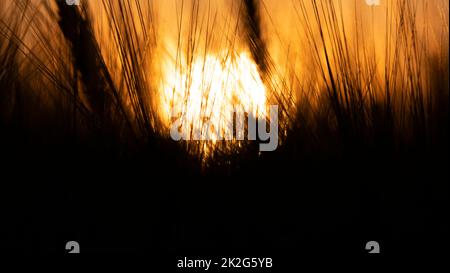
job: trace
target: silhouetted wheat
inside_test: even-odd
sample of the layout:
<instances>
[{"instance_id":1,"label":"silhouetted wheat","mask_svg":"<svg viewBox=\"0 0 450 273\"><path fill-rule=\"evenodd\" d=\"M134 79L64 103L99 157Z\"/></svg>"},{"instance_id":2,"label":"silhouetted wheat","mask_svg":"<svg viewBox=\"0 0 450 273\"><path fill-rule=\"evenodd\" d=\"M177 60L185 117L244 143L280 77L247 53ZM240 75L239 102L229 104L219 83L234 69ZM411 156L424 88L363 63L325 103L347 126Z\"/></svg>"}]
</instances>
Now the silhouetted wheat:
<instances>
[{"instance_id":1,"label":"silhouetted wheat","mask_svg":"<svg viewBox=\"0 0 450 273\"><path fill-rule=\"evenodd\" d=\"M295 18L289 36L298 36L294 43L286 45L278 33L271 33L268 27L278 28L266 1L246 0L226 4L223 12L211 2L179 0L171 18L177 30L174 60L175 68L184 67L191 82L193 60L226 51L221 61L232 58L243 48L248 48L266 87L268 102L280 106L281 147L274 153L260 155L252 142L245 142L246 149L236 149L228 145L217 144L208 166L212 172L271 164L278 158L289 158L294 162L311 158L333 158L384 155L403 155L410 151L435 152L442 156L448 148L448 3L441 3L439 32L431 39L431 23L427 21L426 1L397 0L387 3L384 8L386 21L383 29L386 37L376 37L373 22L362 16L363 2L350 5L354 12L354 18L348 20L344 1L286 1L286 6ZM81 1L81 6L69 6L63 1L48 1L18 0L0 4L0 52L1 126L15 132L33 127L33 134L41 134L38 123L48 122L64 139L68 133L77 138L95 138L100 143L109 142L107 150L117 150L118 155L127 150L137 154L146 153L156 161L163 155L195 155L204 163L204 143L184 146L168 140L158 112L159 65L169 48L158 30L153 1L126 0L122 1L104 0L97 2ZM286 66L271 51L270 45L277 41L281 44L278 55L286 54ZM302 51L299 56L303 69L297 69L299 60L293 58L290 49ZM105 13L95 17L92 11ZM379 42L384 50L375 49ZM175 164L184 165L188 159ZM27 111L40 114L30 116ZM201 81L207 86L208 78Z\"/></svg>"}]
</instances>

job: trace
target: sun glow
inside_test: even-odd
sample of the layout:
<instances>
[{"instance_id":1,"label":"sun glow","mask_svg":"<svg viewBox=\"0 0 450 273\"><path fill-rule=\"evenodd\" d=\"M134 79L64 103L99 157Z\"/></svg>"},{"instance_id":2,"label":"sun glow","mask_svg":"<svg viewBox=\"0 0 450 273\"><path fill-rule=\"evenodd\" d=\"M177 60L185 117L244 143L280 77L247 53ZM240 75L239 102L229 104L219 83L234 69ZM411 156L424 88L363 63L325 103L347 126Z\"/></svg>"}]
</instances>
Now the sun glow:
<instances>
[{"instance_id":1,"label":"sun glow","mask_svg":"<svg viewBox=\"0 0 450 273\"><path fill-rule=\"evenodd\" d=\"M227 52L214 55L205 55L195 59L189 64L165 63L160 96L160 101L162 109L161 117L167 128L170 126L173 118L181 118L183 121L180 129L185 129L189 135L198 135L203 139L207 134L212 141L208 144L203 144L204 150L210 150L211 146L215 144L220 137L229 133L229 128L233 126L235 111L243 112L255 118L266 117L266 90L258 71L257 66L250 57L248 53L243 52L238 54L231 55Z\"/></svg>"},{"instance_id":2,"label":"sun glow","mask_svg":"<svg viewBox=\"0 0 450 273\"><path fill-rule=\"evenodd\" d=\"M161 112L161 118L168 129L174 118L181 118L182 122L180 130L186 130L188 135L199 137L203 140L207 135L211 141L201 144L202 149L207 155L221 137L230 133L230 125L233 129L234 116L237 111L243 112L254 118L266 117L266 89L258 72L257 66L246 52L232 55L225 52L215 55L211 54L195 58L190 65L183 65L172 63L165 63L163 77L160 96ZM232 141L227 145L232 145L237 141Z\"/></svg>"}]
</instances>

